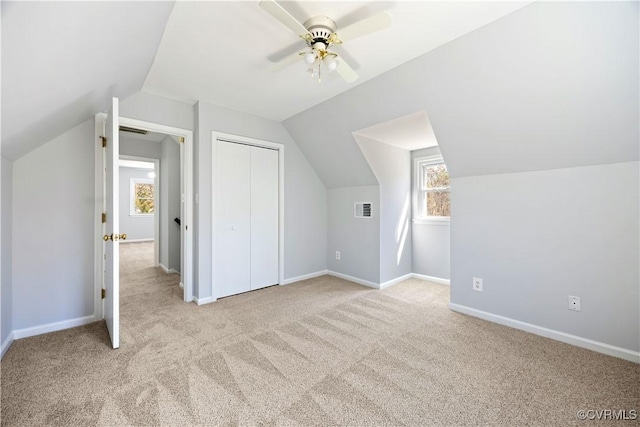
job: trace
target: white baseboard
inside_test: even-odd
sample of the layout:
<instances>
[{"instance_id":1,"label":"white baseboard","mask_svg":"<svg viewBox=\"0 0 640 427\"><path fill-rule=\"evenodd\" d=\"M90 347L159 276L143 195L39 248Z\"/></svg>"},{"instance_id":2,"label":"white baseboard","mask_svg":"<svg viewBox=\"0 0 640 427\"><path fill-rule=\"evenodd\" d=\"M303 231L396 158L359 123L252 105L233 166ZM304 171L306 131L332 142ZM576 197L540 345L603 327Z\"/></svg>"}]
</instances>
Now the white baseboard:
<instances>
[{"instance_id":1,"label":"white baseboard","mask_svg":"<svg viewBox=\"0 0 640 427\"><path fill-rule=\"evenodd\" d=\"M194 296L193 299L194 302L198 305L202 305L207 304L213 302L215 302L217 299L213 297L198 298Z\"/></svg>"},{"instance_id":2,"label":"white baseboard","mask_svg":"<svg viewBox=\"0 0 640 427\"><path fill-rule=\"evenodd\" d=\"M323 271L318 271L316 272L303 275L287 279L284 279L281 284L282 285L286 285L300 281L309 279L321 276L326 275L328 274L328 270L321 270Z\"/></svg>"},{"instance_id":3,"label":"white baseboard","mask_svg":"<svg viewBox=\"0 0 640 427\"><path fill-rule=\"evenodd\" d=\"M340 278L359 284L376 289L381 289L379 284L366 280L358 278L329 270L328 269L327 274L329 275Z\"/></svg>"},{"instance_id":4,"label":"white baseboard","mask_svg":"<svg viewBox=\"0 0 640 427\"><path fill-rule=\"evenodd\" d=\"M9 334L3 343L2 342L0 353L0 359L4 357L5 354L12 344L14 340L14 335L13 331L9 333Z\"/></svg>"},{"instance_id":5,"label":"white baseboard","mask_svg":"<svg viewBox=\"0 0 640 427\"><path fill-rule=\"evenodd\" d=\"M162 264L163 263L158 263L158 267L160 267L165 273L166 274L180 274L179 272L172 268L173 269L169 269Z\"/></svg>"},{"instance_id":6,"label":"white baseboard","mask_svg":"<svg viewBox=\"0 0 640 427\"><path fill-rule=\"evenodd\" d=\"M128 239L124 241L123 242L121 239L120 244L133 243L148 242L152 242L155 240L152 238L150 239Z\"/></svg>"},{"instance_id":7,"label":"white baseboard","mask_svg":"<svg viewBox=\"0 0 640 427\"><path fill-rule=\"evenodd\" d=\"M412 273L411 277L416 279L433 282L441 284L450 285L450 280L446 279L439 278L415 273Z\"/></svg>"},{"instance_id":8,"label":"white baseboard","mask_svg":"<svg viewBox=\"0 0 640 427\"><path fill-rule=\"evenodd\" d=\"M580 347L640 364L640 352L626 349L581 337L516 320L454 303L450 303L449 308L454 311L483 319L489 321L538 335Z\"/></svg>"},{"instance_id":9,"label":"white baseboard","mask_svg":"<svg viewBox=\"0 0 640 427\"><path fill-rule=\"evenodd\" d=\"M61 330L89 324L99 320L93 315L57 322L42 325L29 328L19 329L13 331L13 335L14 339L20 339L28 337Z\"/></svg>"},{"instance_id":10,"label":"white baseboard","mask_svg":"<svg viewBox=\"0 0 640 427\"><path fill-rule=\"evenodd\" d=\"M379 284L369 281L351 276L329 270L324 273L360 284L366 286L376 289L383 289L403 281L411 278L449 285L450 281L449 280L413 273L409 273L391 280Z\"/></svg>"},{"instance_id":11,"label":"white baseboard","mask_svg":"<svg viewBox=\"0 0 640 427\"><path fill-rule=\"evenodd\" d=\"M383 289L403 281L411 278L449 285L450 281L449 280L413 273L409 273L391 280L378 284L373 282L347 275L329 270L321 273L337 277L357 283L366 286L376 289Z\"/></svg>"},{"instance_id":12,"label":"white baseboard","mask_svg":"<svg viewBox=\"0 0 640 427\"><path fill-rule=\"evenodd\" d=\"M384 289L388 287L396 284L405 280L410 279L414 277L413 273L409 273L404 275L380 284L378 289Z\"/></svg>"}]
</instances>

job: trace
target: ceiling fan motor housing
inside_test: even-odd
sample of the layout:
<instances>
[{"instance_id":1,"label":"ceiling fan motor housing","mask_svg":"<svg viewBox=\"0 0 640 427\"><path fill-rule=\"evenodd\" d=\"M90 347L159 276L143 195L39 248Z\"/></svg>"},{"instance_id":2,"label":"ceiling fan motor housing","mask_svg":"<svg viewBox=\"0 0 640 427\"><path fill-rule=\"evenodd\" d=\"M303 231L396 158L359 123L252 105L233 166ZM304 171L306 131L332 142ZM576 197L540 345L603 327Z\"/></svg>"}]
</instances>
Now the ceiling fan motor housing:
<instances>
[{"instance_id":1,"label":"ceiling fan motor housing","mask_svg":"<svg viewBox=\"0 0 640 427\"><path fill-rule=\"evenodd\" d=\"M336 31L337 27L335 21L326 16L316 16L305 21L304 26L312 36L312 40L308 43L313 47L317 43L322 43L326 46L330 45L329 39Z\"/></svg>"}]
</instances>

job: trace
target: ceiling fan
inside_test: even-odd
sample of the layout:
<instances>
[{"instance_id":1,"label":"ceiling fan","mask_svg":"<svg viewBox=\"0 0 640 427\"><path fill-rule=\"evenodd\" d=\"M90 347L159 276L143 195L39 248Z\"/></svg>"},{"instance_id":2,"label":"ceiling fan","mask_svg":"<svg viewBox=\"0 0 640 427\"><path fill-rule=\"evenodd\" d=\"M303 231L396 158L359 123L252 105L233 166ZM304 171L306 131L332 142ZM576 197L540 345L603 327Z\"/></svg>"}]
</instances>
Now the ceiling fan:
<instances>
[{"instance_id":1,"label":"ceiling fan","mask_svg":"<svg viewBox=\"0 0 640 427\"><path fill-rule=\"evenodd\" d=\"M303 24L298 21L274 0L261 0L259 6L305 41L307 46L305 50L288 56L276 62L269 68L273 71L277 71L296 62L302 57L308 66L308 70L312 77L317 77L320 83L323 68L330 72L335 71L348 83L355 81L359 76L345 60L336 53L330 50L332 47L379 30L387 28L391 25L391 16L386 12L381 12L367 17L351 24L340 30L338 36L338 29L334 20L326 16L320 15L309 18Z\"/></svg>"}]
</instances>

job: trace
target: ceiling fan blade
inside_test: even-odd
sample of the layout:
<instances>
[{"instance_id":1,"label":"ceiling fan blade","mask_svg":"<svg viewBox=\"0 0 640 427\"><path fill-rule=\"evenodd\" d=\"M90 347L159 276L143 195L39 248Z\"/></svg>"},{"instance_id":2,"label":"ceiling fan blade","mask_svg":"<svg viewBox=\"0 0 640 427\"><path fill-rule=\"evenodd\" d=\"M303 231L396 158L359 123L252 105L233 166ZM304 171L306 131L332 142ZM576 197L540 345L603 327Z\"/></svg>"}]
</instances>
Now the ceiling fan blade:
<instances>
[{"instance_id":1,"label":"ceiling fan blade","mask_svg":"<svg viewBox=\"0 0 640 427\"><path fill-rule=\"evenodd\" d=\"M268 69L273 72L279 71L301 60L301 55L297 52L290 55L270 65Z\"/></svg>"},{"instance_id":2,"label":"ceiling fan blade","mask_svg":"<svg viewBox=\"0 0 640 427\"><path fill-rule=\"evenodd\" d=\"M337 66L336 71L347 83L351 83L359 78L358 74L354 71L348 63L341 57L339 61Z\"/></svg>"},{"instance_id":3,"label":"ceiling fan blade","mask_svg":"<svg viewBox=\"0 0 640 427\"><path fill-rule=\"evenodd\" d=\"M386 12L382 12L364 19L337 31L339 39L346 42L365 35L374 32L390 27L391 23L391 16Z\"/></svg>"},{"instance_id":4,"label":"ceiling fan blade","mask_svg":"<svg viewBox=\"0 0 640 427\"><path fill-rule=\"evenodd\" d=\"M270 62L274 63L278 62L291 55L301 50L301 44L299 41L291 45L285 47L271 54L266 57Z\"/></svg>"},{"instance_id":5,"label":"ceiling fan blade","mask_svg":"<svg viewBox=\"0 0 640 427\"><path fill-rule=\"evenodd\" d=\"M281 23L293 31L296 35L301 36L308 34L310 34L305 27L276 2L273 0L263 0L258 3L264 10Z\"/></svg>"}]
</instances>

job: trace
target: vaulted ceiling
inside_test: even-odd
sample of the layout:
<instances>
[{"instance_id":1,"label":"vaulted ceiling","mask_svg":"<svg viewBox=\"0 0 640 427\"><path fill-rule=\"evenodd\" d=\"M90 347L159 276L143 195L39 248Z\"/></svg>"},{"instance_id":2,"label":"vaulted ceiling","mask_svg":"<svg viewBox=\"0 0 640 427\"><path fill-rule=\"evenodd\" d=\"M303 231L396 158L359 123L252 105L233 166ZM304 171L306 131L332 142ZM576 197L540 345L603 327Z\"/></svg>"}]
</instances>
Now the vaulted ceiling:
<instances>
[{"instance_id":1,"label":"vaulted ceiling","mask_svg":"<svg viewBox=\"0 0 640 427\"><path fill-rule=\"evenodd\" d=\"M1 5L2 19L2 155L14 160L108 107L110 96L125 98L141 90L189 103L199 100L277 121L283 120L374 78L399 65L527 5L529 1L507 2L416 2L412 1L366 2L281 2L282 7L300 21L317 14L330 15L341 28L384 9L392 16L392 27L344 44L336 49L361 76L355 83L347 84L336 75L327 75L320 84L308 77L303 66L295 64L278 72L268 71L272 61L304 44L294 34L259 7L257 1L167 2L21 2L3 1Z\"/></svg>"},{"instance_id":2,"label":"vaulted ceiling","mask_svg":"<svg viewBox=\"0 0 640 427\"><path fill-rule=\"evenodd\" d=\"M387 72L348 91L285 120L283 124L328 188L374 185L377 181L354 140L354 133L365 132L370 139L387 142L389 132L381 123L396 119L402 121L426 113L451 176L460 177L554 169L633 161L638 161L640 154L640 55L639 2L582 2L537 2ZM320 132L314 131L320 117L325 124Z\"/></svg>"},{"instance_id":3,"label":"vaulted ceiling","mask_svg":"<svg viewBox=\"0 0 640 427\"><path fill-rule=\"evenodd\" d=\"M110 96L127 97L140 90L149 70L173 4L169 2L3 2L1 3L2 23L2 156L14 159L49 141L108 107Z\"/></svg>"}]
</instances>

